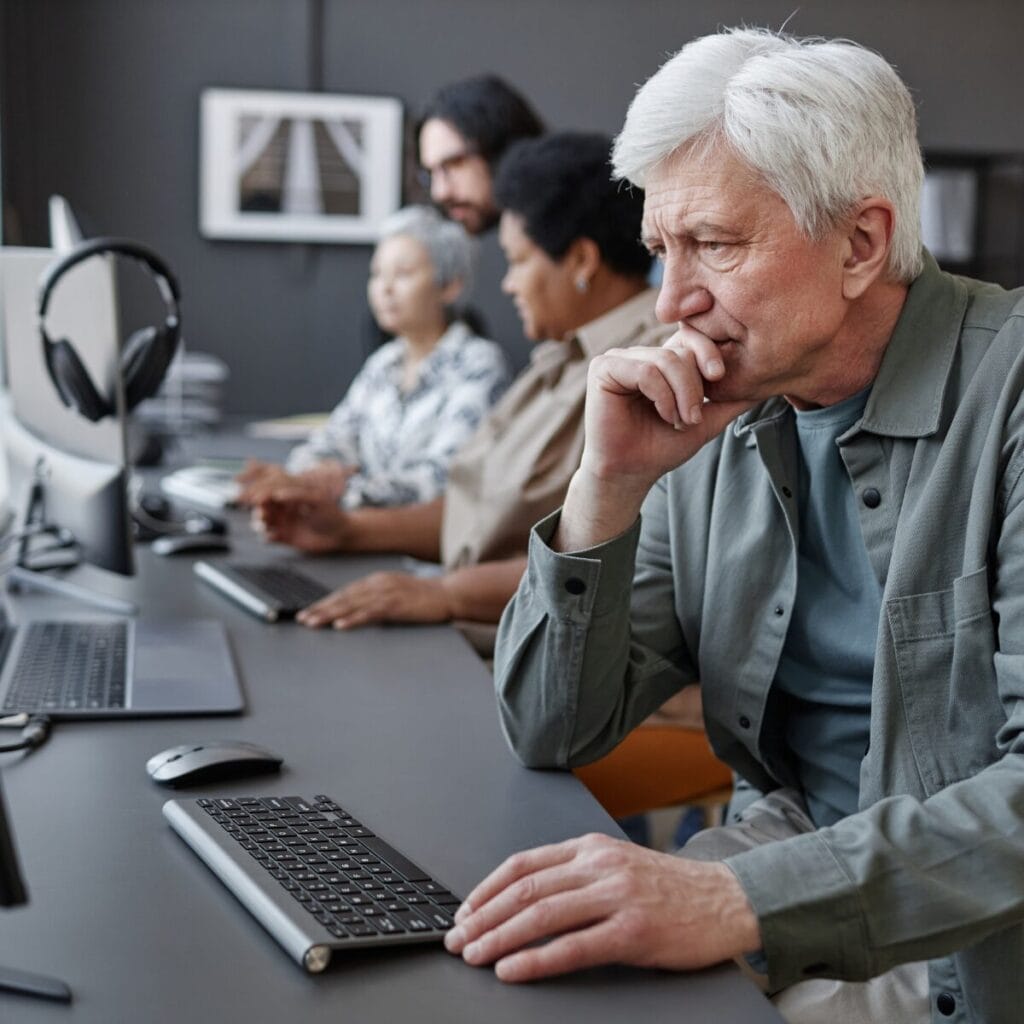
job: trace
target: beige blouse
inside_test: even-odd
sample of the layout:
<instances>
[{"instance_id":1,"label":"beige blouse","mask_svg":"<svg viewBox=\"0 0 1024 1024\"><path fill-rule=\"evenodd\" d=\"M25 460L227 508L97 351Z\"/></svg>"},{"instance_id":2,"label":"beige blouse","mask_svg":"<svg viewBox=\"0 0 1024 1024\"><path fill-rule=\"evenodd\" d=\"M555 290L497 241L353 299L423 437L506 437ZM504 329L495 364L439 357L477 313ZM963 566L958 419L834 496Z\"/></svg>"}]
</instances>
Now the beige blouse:
<instances>
[{"instance_id":1,"label":"beige blouse","mask_svg":"<svg viewBox=\"0 0 1024 1024\"><path fill-rule=\"evenodd\" d=\"M533 350L530 363L451 463L445 497L441 539L442 562L449 569L526 554L530 528L562 503L571 477L580 462L583 448L583 413L588 363L593 357L615 347L659 344L674 328L658 323L653 312L658 291L648 289L583 327L569 341L544 341Z\"/></svg>"}]
</instances>

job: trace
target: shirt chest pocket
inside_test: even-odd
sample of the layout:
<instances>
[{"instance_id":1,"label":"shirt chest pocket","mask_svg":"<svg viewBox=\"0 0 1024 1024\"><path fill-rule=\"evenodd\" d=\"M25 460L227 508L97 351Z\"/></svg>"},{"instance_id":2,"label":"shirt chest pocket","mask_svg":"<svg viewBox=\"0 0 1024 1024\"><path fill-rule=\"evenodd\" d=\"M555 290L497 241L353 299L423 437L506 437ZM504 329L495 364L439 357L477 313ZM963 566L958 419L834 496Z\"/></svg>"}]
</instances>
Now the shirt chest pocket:
<instances>
[{"instance_id":1,"label":"shirt chest pocket","mask_svg":"<svg viewBox=\"0 0 1024 1024\"><path fill-rule=\"evenodd\" d=\"M978 772L997 758L995 735L1006 720L997 690L994 659L996 644L987 567L956 579L951 589L887 600L886 612L893 640L896 669L904 713L917 766L930 793Z\"/></svg>"}]
</instances>

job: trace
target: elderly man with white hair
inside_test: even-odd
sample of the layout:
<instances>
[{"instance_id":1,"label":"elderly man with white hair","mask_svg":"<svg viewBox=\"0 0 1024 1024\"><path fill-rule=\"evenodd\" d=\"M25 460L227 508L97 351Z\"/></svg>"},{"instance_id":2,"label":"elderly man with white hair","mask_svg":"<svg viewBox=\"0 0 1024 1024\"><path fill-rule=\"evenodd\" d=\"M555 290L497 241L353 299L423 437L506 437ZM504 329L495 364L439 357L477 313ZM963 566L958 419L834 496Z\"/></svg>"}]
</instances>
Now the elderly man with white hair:
<instances>
[{"instance_id":1,"label":"elderly man with white hair","mask_svg":"<svg viewBox=\"0 0 1024 1024\"><path fill-rule=\"evenodd\" d=\"M744 957L759 971L785 1017L803 1021L1017 1021L1024 997L1024 294L948 275L920 248L918 207L922 167L911 95L884 59L852 43L797 39L756 30L730 30L694 41L668 62L636 95L615 149L616 173L646 189L643 240L665 263L657 315L679 329L662 348L611 351L591 363L586 408L586 449L562 509L534 528L528 573L503 618L496 661L499 707L509 743L528 766L574 766L598 759L674 692L699 679L708 734L717 753L761 794L672 857L596 835L515 854L469 894L446 941L450 950L515 982L610 961L681 970Z\"/></svg>"}]
</instances>

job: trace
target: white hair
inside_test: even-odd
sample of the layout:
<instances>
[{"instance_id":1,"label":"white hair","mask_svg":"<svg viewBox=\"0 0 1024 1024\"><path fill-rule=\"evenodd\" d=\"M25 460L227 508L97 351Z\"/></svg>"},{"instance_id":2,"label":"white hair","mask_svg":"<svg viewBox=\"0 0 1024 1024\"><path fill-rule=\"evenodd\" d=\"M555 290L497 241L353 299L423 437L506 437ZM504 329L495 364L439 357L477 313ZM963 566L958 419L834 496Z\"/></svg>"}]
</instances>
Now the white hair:
<instances>
[{"instance_id":1,"label":"white hair","mask_svg":"<svg viewBox=\"0 0 1024 1024\"><path fill-rule=\"evenodd\" d=\"M460 281L466 290L471 283L477 250L476 243L459 223L445 218L435 208L425 205L410 205L399 210L385 219L380 228L379 241L398 236L409 236L420 242L426 249L434 269L436 282L441 289L454 281Z\"/></svg>"},{"instance_id":2,"label":"white hair","mask_svg":"<svg viewBox=\"0 0 1024 1024\"><path fill-rule=\"evenodd\" d=\"M910 281L922 268L919 207L923 173L913 100L904 82L880 55L847 40L799 39L767 30L738 28L699 38L684 46L643 85L632 102L613 150L614 174L642 187L653 167L691 141L709 151L722 142L785 201L803 233L818 239L865 197L879 194L893 203L896 218L887 271L895 280Z\"/></svg>"}]
</instances>

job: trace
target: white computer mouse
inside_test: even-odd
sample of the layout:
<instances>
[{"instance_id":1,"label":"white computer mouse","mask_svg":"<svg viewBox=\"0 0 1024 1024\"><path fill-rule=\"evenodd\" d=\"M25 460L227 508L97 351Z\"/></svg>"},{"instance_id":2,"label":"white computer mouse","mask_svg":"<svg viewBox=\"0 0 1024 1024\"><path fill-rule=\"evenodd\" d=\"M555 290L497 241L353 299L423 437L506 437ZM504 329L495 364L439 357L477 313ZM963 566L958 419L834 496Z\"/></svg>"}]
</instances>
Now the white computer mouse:
<instances>
[{"instance_id":1,"label":"white computer mouse","mask_svg":"<svg viewBox=\"0 0 1024 1024\"><path fill-rule=\"evenodd\" d=\"M225 535L217 533L183 533L159 537L152 542L151 549L154 553L164 556L194 552L207 552L226 551L230 550L230 543Z\"/></svg>"},{"instance_id":2,"label":"white computer mouse","mask_svg":"<svg viewBox=\"0 0 1024 1024\"><path fill-rule=\"evenodd\" d=\"M170 748L151 757L146 764L146 772L154 781L164 785L180 786L214 782L250 776L279 770L283 762L282 758L265 748L245 741L231 740L207 740Z\"/></svg>"}]
</instances>

